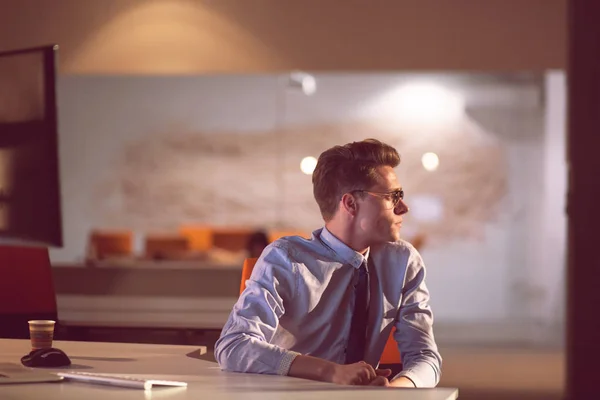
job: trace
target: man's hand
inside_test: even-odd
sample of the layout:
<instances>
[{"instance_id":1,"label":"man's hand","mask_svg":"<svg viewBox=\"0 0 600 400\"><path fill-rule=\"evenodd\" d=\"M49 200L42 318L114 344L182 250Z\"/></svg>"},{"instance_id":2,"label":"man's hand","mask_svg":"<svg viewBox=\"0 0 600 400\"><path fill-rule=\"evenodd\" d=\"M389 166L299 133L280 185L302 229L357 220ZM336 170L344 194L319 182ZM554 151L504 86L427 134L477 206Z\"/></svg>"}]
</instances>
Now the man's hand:
<instances>
[{"instance_id":1,"label":"man's hand","mask_svg":"<svg viewBox=\"0 0 600 400\"><path fill-rule=\"evenodd\" d=\"M377 376L373 367L365 362L361 361L353 364L332 364L330 368L328 368L325 375L326 381L338 384L347 385L366 385L376 378Z\"/></svg>"},{"instance_id":2,"label":"man's hand","mask_svg":"<svg viewBox=\"0 0 600 400\"><path fill-rule=\"evenodd\" d=\"M375 371L377 375L375 379L372 380L369 384L369 385L374 386L383 386L387 387L391 386L390 382L388 378L391 374L392 371L389 369L377 369Z\"/></svg>"},{"instance_id":3,"label":"man's hand","mask_svg":"<svg viewBox=\"0 0 600 400\"><path fill-rule=\"evenodd\" d=\"M363 361L357 363L344 365L338 364L333 365L329 373L327 381L338 384L355 385L368 385L372 384L380 386L385 386L385 382L388 382L387 377L391 374L391 370L387 369L383 370L376 370L370 365Z\"/></svg>"},{"instance_id":4,"label":"man's hand","mask_svg":"<svg viewBox=\"0 0 600 400\"><path fill-rule=\"evenodd\" d=\"M289 376L322 381L346 385L368 385L372 383L376 385L384 386L386 382L389 383L387 377L391 374L391 370L387 369L376 370L370 365L363 361L352 364L339 364L310 356L298 355L292 363L288 374Z\"/></svg>"}]
</instances>

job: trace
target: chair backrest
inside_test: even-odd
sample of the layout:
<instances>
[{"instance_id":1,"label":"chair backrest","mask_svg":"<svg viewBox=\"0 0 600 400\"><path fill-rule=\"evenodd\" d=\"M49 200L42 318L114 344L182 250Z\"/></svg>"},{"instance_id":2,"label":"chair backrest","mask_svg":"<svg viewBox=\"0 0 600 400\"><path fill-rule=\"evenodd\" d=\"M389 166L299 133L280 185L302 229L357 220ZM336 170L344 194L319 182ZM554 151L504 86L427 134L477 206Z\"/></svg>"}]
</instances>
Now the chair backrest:
<instances>
[{"instance_id":1,"label":"chair backrest","mask_svg":"<svg viewBox=\"0 0 600 400\"><path fill-rule=\"evenodd\" d=\"M210 250L213 246L213 230L210 226L202 225L183 225L179 227L179 233L188 239L190 250L195 251L206 251Z\"/></svg>"},{"instance_id":2,"label":"chair backrest","mask_svg":"<svg viewBox=\"0 0 600 400\"><path fill-rule=\"evenodd\" d=\"M144 251L145 257L152 259L171 259L180 257L190 251L189 241L187 237L177 234L173 234L171 235L148 235L145 239L145 247Z\"/></svg>"},{"instance_id":3,"label":"chair backrest","mask_svg":"<svg viewBox=\"0 0 600 400\"><path fill-rule=\"evenodd\" d=\"M0 246L0 337L28 338L28 326L27 321L31 319L50 319L57 320L57 305L51 266L47 248L42 248L11 246Z\"/></svg>"},{"instance_id":4,"label":"chair backrest","mask_svg":"<svg viewBox=\"0 0 600 400\"><path fill-rule=\"evenodd\" d=\"M101 260L113 256L117 257L122 256L130 256L133 252L133 231L105 231L95 230L90 233L89 243L90 248L88 252L93 254L93 258Z\"/></svg>"},{"instance_id":5,"label":"chair backrest","mask_svg":"<svg viewBox=\"0 0 600 400\"><path fill-rule=\"evenodd\" d=\"M255 230L250 228L234 228L218 227L213 230L213 241L212 243L214 247L233 252L245 251L250 237L254 234Z\"/></svg>"},{"instance_id":6,"label":"chair backrest","mask_svg":"<svg viewBox=\"0 0 600 400\"><path fill-rule=\"evenodd\" d=\"M250 278L252 271L258 259L259 258L247 258L244 262L242 271L240 287L240 295L244 290L246 285L246 281Z\"/></svg>"},{"instance_id":7,"label":"chair backrest","mask_svg":"<svg viewBox=\"0 0 600 400\"><path fill-rule=\"evenodd\" d=\"M278 239L282 237L289 236L299 236L303 238L309 239L311 237L311 233L309 232L302 231L298 230L270 230L268 233L269 242L273 242Z\"/></svg>"},{"instance_id":8,"label":"chair backrest","mask_svg":"<svg viewBox=\"0 0 600 400\"><path fill-rule=\"evenodd\" d=\"M393 336L396 328L392 328L390 335L387 340L380 360L380 364L401 364L401 356L396 342Z\"/></svg>"}]
</instances>

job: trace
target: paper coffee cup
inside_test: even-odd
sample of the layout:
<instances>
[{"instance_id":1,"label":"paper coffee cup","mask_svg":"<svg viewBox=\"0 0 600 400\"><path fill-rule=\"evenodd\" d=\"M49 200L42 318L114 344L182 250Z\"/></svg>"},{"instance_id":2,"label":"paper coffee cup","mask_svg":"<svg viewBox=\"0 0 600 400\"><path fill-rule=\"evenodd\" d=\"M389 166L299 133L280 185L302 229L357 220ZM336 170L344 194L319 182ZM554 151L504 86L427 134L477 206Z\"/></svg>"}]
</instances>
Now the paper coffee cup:
<instances>
[{"instance_id":1,"label":"paper coffee cup","mask_svg":"<svg viewBox=\"0 0 600 400\"><path fill-rule=\"evenodd\" d=\"M51 348L53 340L55 324L55 321L51 320L28 320L32 350L47 348Z\"/></svg>"}]
</instances>

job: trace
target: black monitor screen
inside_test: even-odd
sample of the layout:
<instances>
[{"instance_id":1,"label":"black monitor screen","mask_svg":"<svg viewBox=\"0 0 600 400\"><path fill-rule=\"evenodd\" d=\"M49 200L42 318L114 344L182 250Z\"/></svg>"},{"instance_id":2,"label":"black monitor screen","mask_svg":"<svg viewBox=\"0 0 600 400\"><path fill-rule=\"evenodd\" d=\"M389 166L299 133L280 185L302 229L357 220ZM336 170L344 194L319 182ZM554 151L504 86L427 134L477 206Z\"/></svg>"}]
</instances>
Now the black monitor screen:
<instances>
[{"instance_id":1,"label":"black monitor screen","mask_svg":"<svg viewBox=\"0 0 600 400\"><path fill-rule=\"evenodd\" d=\"M39 48L4 52L0 52L0 243L7 242L59 247L63 245L61 224L58 149L56 92L56 60L57 46L48 46Z\"/></svg>"}]
</instances>

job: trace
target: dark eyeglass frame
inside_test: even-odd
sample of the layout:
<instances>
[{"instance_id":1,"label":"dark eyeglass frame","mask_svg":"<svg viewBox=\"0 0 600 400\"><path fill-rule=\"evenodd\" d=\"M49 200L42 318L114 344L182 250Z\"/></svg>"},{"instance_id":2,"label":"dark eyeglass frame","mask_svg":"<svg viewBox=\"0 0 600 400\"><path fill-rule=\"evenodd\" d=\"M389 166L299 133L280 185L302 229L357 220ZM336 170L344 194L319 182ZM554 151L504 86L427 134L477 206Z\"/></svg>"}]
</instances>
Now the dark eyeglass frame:
<instances>
[{"instance_id":1,"label":"dark eyeglass frame","mask_svg":"<svg viewBox=\"0 0 600 400\"><path fill-rule=\"evenodd\" d=\"M360 189L351 191L351 193L360 192L369 194L386 199L390 199L393 205L392 208L397 207L400 201L404 199L404 190L400 189L394 190L390 192L377 192Z\"/></svg>"}]
</instances>

